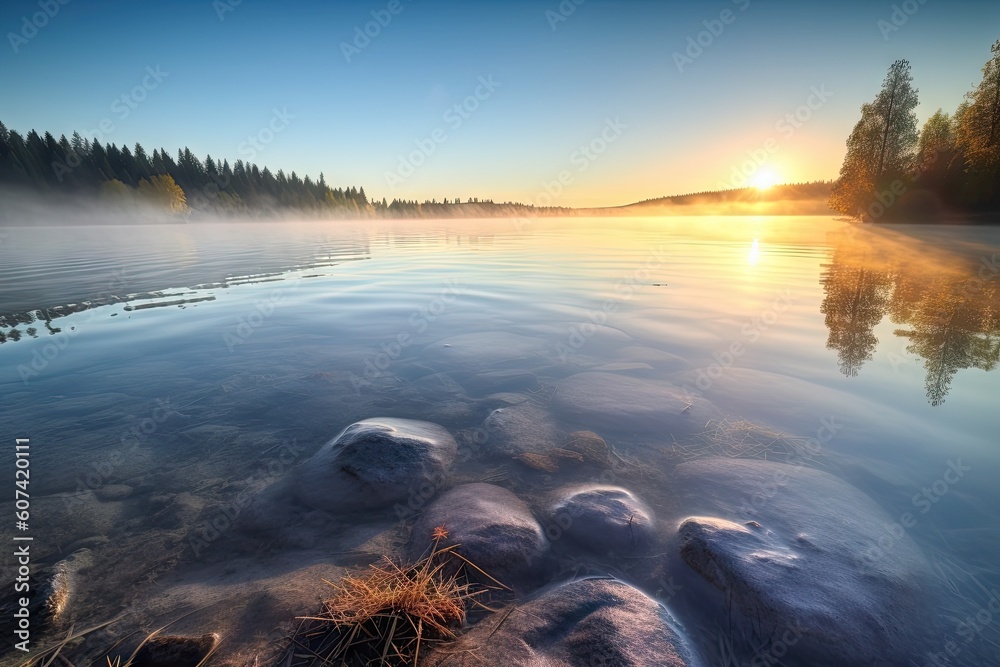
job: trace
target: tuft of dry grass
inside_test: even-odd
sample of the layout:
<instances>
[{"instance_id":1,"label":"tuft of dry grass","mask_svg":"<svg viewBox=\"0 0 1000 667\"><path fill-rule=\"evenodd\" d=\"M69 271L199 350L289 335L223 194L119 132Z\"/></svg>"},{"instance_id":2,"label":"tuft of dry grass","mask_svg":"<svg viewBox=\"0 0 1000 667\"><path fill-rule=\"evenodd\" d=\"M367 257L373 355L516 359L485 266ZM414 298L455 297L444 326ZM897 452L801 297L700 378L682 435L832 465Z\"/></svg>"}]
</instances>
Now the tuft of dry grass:
<instances>
[{"instance_id":1,"label":"tuft of dry grass","mask_svg":"<svg viewBox=\"0 0 1000 667\"><path fill-rule=\"evenodd\" d=\"M282 664L288 667L303 665L417 665L422 651L427 645L455 640L458 629L464 625L470 606L480 604L475 599L493 588L469 582L467 567L483 572L455 551L459 545L440 548L440 540L448 537L446 527L438 526L432 534L433 544L429 554L412 565L402 566L385 557L378 563L370 565L366 574L346 576L336 583L325 581L333 590L318 616L304 617Z\"/></svg>"}]
</instances>

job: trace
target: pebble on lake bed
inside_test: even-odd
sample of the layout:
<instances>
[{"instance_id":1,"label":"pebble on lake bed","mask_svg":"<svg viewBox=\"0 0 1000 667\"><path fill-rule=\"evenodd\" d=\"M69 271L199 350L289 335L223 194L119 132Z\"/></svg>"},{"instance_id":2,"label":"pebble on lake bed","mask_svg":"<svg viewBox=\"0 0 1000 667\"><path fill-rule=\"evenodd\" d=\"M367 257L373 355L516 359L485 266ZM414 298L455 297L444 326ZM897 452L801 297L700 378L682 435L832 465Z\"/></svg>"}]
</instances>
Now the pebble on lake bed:
<instances>
[{"instance_id":1,"label":"pebble on lake bed","mask_svg":"<svg viewBox=\"0 0 1000 667\"><path fill-rule=\"evenodd\" d=\"M591 431L577 431L572 433L563 448L567 450L577 452L588 462L603 466L611 465L611 453L606 441L599 435Z\"/></svg>"},{"instance_id":2,"label":"pebble on lake bed","mask_svg":"<svg viewBox=\"0 0 1000 667\"><path fill-rule=\"evenodd\" d=\"M551 457L543 454L531 453L522 453L512 458L537 471L553 473L559 471L559 464Z\"/></svg>"}]
</instances>

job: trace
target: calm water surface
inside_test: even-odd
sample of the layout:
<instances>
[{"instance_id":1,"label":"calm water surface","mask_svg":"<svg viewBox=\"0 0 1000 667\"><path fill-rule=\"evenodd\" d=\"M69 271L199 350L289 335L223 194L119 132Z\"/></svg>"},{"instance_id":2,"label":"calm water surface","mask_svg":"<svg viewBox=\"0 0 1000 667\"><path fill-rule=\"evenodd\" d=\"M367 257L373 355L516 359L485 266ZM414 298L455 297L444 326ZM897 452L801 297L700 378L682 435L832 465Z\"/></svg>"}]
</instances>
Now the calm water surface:
<instances>
[{"instance_id":1,"label":"calm water surface","mask_svg":"<svg viewBox=\"0 0 1000 667\"><path fill-rule=\"evenodd\" d=\"M628 432L594 423L560 425L598 430L617 450L656 467L704 453L784 458L789 453L764 441L733 438L743 420L791 437L824 439L813 463L863 489L893 517L916 511L920 522L909 530L956 595L941 614L956 619L986 603L983 591L999 586L1000 432L1000 228L855 227L824 218L575 219L571 220L395 221L8 229L0 245L1 382L4 437L31 437L34 549L43 564L85 545L100 561L81 591L80 618L90 621L113 615L177 566L198 559L225 559L227 535L213 536L205 553L192 554L191 539L240 491L239 480L263 480L310 454L353 420L381 416L429 419L456 433L475 428L513 392L542 397L561 378L595 368L677 386L713 402L723 416L698 434ZM525 371L536 379L528 387L483 387L477 374L502 369ZM964 655L994 656L1000 618L970 642ZM156 508L177 495L192 499L190 512L164 516ZM934 486L958 460L969 469L956 484ZM288 461L275 457L294 442ZM928 489L934 503L919 501Z\"/></svg>"}]
</instances>

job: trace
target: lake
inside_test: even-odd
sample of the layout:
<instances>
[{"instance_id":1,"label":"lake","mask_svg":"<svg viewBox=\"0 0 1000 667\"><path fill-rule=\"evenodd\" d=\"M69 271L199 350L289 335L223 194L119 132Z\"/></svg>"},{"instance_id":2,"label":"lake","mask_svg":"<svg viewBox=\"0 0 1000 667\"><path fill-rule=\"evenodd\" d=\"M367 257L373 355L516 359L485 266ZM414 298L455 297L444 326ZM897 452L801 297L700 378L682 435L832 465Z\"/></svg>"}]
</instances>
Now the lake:
<instances>
[{"instance_id":1,"label":"lake","mask_svg":"<svg viewBox=\"0 0 1000 667\"><path fill-rule=\"evenodd\" d=\"M672 471L683 462L714 456L792 463L828 472L865 493L884 511L873 552L891 560L894 543L911 539L930 564L928 645L910 657L918 665L954 646L946 664L1000 664L1000 617L989 609L1000 581L1000 441L1000 227L855 226L824 217L623 218L446 220L5 228L0 239L0 383L8 470L14 470L13 438L30 438L32 562L40 573L76 552L67 614L80 630L124 614L126 620L94 632L76 650L95 659L114 639L174 622L171 632L219 631L232 661L281 637L279 619L314 613L324 579L398 552L411 517L322 518L324 528L297 528L284 538L248 537L235 526L248 497L291 472L345 427L364 418L391 417L436 422L474 450L458 466L456 481L487 481L513 490L534 506L562 482L592 478L564 463L515 458L559 445L574 430L598 432L617 456L615 481L645 497L666 533L692 510L671 493ZM684 402L675 412L700 415L676 429L626 406L638 392L668 387ZM666 602L708 664L718 664L716 633L682 594ZM522 443L497 449L483 425L498 410L506 410ZM566 383L583 372L598 382L586 410L566 407ZM590 559L586 571L628 577L627 567ZM68 626L55 623L32 639L42 647ZM2 576L13 581L17 567L5 558ZM10 520L0 533L10 541L15 531Z\"/></svg>"}]
</instances>

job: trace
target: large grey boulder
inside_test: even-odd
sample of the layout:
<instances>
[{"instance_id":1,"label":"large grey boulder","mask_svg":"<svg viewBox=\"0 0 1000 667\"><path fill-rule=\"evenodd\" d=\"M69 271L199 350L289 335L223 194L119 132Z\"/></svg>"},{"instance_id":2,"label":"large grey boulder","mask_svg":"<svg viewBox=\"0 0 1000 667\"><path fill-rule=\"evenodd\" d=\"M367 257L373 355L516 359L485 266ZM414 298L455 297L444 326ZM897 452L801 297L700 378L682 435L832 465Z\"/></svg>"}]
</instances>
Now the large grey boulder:
<instances>
[{"instance_id":1,"label":"large grey boulder","mask_svg":"<svg viewBox=\"0 0 1000 667\"><path fill-rule=\"evenodd\" d=\"M652 510L632 492L622 488L611 486L589 484L560 490L546 510L551 524L550 539L555 540L551 533L556 533L562 538L595 554L606 555L631 556L647 552L655 540L655 520Z\"/></svg>"},{"instance_id":2,"label":"large grey boulder","mask_svg":"<svg viewBox=\"0 0 1000 667\"><path fill-rule=\"evenodd\" d=\"M299 501L311 507L330 512L341 513L383 507L404 500L425 486L438 487L457 456L457 445L450 433L440 426L427 422L402 419L380 418L360 421L349 426L293 472L292 492Z\"/></svg>"},{"instance_id":3,"label":"large grey boulder","mask_svg":"<svg viewBox=\"0 0 1000 667\"><path fill-rule=\"evenodd\" d=\"M408 549L411 560L416 560L429 551L432 543L431 536L436 527L444 526L449 536L439 542L440 547L459 545L458 552L495 579L519 592L540 584L548 566L549 544L543 529L526 504L510 491L498 486L482 483L474 483L456 487L440 495L418 519L413 527Z\"/></svg>"},{"instance_id":4,"label":"large grey boulder","mask_svg":"<svg viewBox=\"0 0 1000 667\"><path fill-rule=\"evenodd\" d=\"M552 403L554 412L571 423L586 426L602 432L611 429L623 432L655 432L666 436L688 434L702 430L710 419L719 418L719 412L705 399L687 395L679 388L646 379L613 373L599 372L582 372L558 381Z\"/></svg>"},{"instance_id":5,"label":"large grey boulder","mask_svg":"<svg viewBox=\"0 0 1000 667\"><path fill-rule=\"evenodd\" d=\"M551 413L543 406L534 401L527 400L518 404L494 409L482 422L478 430L479 439L477 443L487 454L511 456L527 452L542 453L558 447L562 441L562 436Z\"/></svg>"},{"instance_id":6,"label":"large grey boulder","mask_svg":"<svg viewBox=\"0 0 1000 667\"><path fill-rule=\"evenodd\" d=\"M614 579L583 579L548 589L517 605L497 613L479 624L457 642L428 656L429 666L470 667L679 667L695 664L666 609L637 589Z\"/></svg>"},{"instance_id":7,"label":"large grey boulder","mask_svg":"<svg viewBox=\"0 0 1000 667\"><path fill-rule=\"evenodd\" d=\"M929 565L913 541L901 532L886 540L892 519L867 496L835 476L806 467L760 461L711 458L678 465L676 480L699 515L682 520L678 529L680 558L710 586L688 587L698 598L693 607L709 617L726 618L732 629L731 640L756 660L811 666L910 664L927 629L924 589L933 580Z\"/></svg>"}]
</instances>

